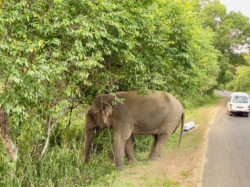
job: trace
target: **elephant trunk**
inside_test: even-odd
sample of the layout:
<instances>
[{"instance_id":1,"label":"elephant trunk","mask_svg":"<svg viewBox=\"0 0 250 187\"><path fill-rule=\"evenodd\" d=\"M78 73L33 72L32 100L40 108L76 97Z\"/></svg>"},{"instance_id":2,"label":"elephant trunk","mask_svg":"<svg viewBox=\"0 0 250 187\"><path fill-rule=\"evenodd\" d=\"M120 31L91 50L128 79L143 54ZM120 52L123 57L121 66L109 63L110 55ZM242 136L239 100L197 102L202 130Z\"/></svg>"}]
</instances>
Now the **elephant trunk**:
<instances>
[{"instance_id":1,"label":"elephant trunk","mask_svg":"<svg viewBox=\"0 0 250 187\"><path fill-rule=\"evenodd\" d=\"M89 161L90 156L91 144L93 140L94 132L94 128L85 128L85 142L84 157L84 161L87 162Z\"/></svg>"}]
</instances>

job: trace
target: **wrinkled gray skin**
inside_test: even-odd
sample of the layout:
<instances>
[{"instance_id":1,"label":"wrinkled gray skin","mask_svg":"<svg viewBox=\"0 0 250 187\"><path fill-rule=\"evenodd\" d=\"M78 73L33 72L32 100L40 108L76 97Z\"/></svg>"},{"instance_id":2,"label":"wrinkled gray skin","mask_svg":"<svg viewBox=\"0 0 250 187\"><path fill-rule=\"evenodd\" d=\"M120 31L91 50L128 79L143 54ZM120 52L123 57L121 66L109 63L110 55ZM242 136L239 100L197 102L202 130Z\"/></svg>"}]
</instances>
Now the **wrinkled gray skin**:
<instances>
[{"instance_id":1,"label":"wrinkled gray skin","mask_svg":"<svg viewBox=\"0 0 250 187\"><path fill-rule=\"evenodd\" d=\"M85 148L84 152L85 162L89 161L90 150L95 130L98 132L101 129L108 127L114 129L114 156L116 169L122 169L124 165L124 156L125 152L130 163L136 162L134 155L134 151L132 139L132 134L147 135L154 135L154 142L149 155L149 160L155 160L160 158L164 145L170 136L178 127L181 122L182 125L180 139L182 134L184 118L184 111L182 106L176 98L168 93L158 92L155 93L151 92L146 96L140 96L134 91L129 92L120 92L116 93L116 97L124 99L123 103L119 103L113 106L112 103L115 97L109 94L104 94L96 96L86 115L85 128Z\"/></svg>"}]
</instances>

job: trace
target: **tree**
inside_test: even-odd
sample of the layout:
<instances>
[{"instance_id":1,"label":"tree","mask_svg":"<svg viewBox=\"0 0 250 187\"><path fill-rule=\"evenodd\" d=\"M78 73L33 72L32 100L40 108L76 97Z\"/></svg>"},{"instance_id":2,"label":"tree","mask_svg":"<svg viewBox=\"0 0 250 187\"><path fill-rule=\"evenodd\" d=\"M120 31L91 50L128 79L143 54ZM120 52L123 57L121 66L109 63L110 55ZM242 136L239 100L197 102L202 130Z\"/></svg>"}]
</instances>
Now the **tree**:
<instances>
[{"instance_id":1,"label":"tree","mask_svg":"<svg viewBox=\"0 0 250 187\"><path fill-rule=\"evenodd\" d=\"M244 56L245 51L239 49L243 46L249 45L249 41L248 39L250 35L250 30L249 17L243 16L240 12L236 13L231 11L230 13L226 13L226 7L217 0L213 1L207 0L198 2L195 0L193 0L192 3L195 10L202 16L203 20L203 25L206 29L206 27L210 27L215 33L214 41L213 44L216 49L220 51L221 55L219 59L220 71L218 79L218 82L224 84L231 80L227 79L226 72L232 70L231 66L236 67L240 65L245 65L246 63Z\"/></svg>"},{"instance_id":2,"label":"tree","mask_svg":"<svg viewBox=\"0 0 250 187\"><path fill-rule=\"evenodd\" d=\"M250 78L249 80L250 72L250 67L248 66L240 66L238 67L237 67L235 76L233 80L227 84L227 88L231 90L238 91L249 92L250 90Z\"/></svg>"}]
</instances>

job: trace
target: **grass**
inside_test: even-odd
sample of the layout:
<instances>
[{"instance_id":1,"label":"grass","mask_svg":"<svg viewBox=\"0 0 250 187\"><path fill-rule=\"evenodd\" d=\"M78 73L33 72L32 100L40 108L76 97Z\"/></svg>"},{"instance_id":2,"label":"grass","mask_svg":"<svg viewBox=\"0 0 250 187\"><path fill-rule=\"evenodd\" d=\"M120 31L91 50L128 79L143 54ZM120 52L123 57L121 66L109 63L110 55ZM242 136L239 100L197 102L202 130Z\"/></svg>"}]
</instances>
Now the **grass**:
<instances>
[{"instance_id":1,"label":"grass","mask_svg":"<svg viewBox=\"0 0 250 187\"><path fill-rule=\"evenodd\" d=\"M190 169L181 171L181 175L186 179L189 177L193 170L193 168Z\"/></svg>"},{"instance_id":2,"label":"grass","mask_svg":"<svg viewBox=\"0 0 250 187\"><path fill-rule=\"evenodd\" d=\"M168 187L172 186L170 187L179 187L180 185L180 183L173 180L165 179L157 178L152 181L147 182L147 186L150 187L160 186L159 187L161 186Z\"/></svg>"}]
</instances>

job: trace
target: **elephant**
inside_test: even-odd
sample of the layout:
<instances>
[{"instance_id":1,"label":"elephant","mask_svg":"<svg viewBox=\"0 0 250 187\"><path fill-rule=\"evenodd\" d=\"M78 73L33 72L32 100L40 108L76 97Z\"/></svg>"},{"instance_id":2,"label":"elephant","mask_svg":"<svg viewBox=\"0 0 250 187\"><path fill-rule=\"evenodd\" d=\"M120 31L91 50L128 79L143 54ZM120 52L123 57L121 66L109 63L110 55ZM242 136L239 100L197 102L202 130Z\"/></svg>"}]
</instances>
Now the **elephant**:
<instances>
[{"instance_id":1,"label":"elephant","mask_svg":"<svg viewBox=\"0 0 250 187\"><path fill-rule=\"evenodd\" d=\"M151 91L145 96L140 95L135 91L131 91L127 92L118 92L114 94L105 94L97 95L87 111L85 121L85 137L84 162L89 162L91 145L93 140L94 132L98 132L105 128L113 128L114 143L113 147L115 164L117 170L121 170L124 166L124 156L127 156L129 163L137 162L134 155L133 139L133 135L154 135L154 142L149 155L149 160L155 160L160 159L164 145L168 139L176 130L181 123L181 131L179 141L179 145L180 145L184 123L185 114L182 105L175 97L170 94L159 91ZM114 102L117 97L123 101L121 102Z\"/></svg>"}]
</instances>

